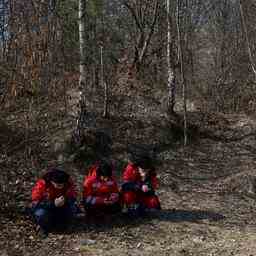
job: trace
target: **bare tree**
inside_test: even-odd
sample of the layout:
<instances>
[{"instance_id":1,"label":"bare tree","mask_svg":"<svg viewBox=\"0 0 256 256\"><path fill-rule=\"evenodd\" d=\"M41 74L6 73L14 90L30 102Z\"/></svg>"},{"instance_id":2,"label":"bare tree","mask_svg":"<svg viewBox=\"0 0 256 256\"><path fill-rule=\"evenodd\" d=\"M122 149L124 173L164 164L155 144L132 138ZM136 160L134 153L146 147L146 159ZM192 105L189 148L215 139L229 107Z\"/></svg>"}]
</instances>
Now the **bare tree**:
<instances>
[{"instance_id":1,"label":"bare tree","mask_svg":"<svg viewBox=\"0 0 256 256\"><path fill-rule=\"evenodd\" d=\"M168 92L168 110L171 114L172 113L174 112L175 100L175 86L176 88L175 80L175 76L174 69L172 65L171 56L171 45L172 41L171 30L171 23L170 4L170 0L168 0L166 1L167 21L167 70L168 78L167 82Z\"/></svg>"},{"instance_id":2,"label":"bare tree","mask_svg":"<svg viewBox=\"0 0 256 256\"><path fill-rule=\"evenodd\" d=\"M107 81L104 81L104 70L103 53L103 46L100 47L101 62L100 60L101 66L101 85L103 89L104 87L104 104L103 117L105 117L105 119L108 115L108 90Z\"/></svg>"},{"instance_id":3,"label":"bare tree","mask_svg":"<svg viewBox=\"0 0 256 256\"><path fill-rule=\"evenodd\" d=\"M127 8L130 12L135 22L138 34L138 37L135 38L136 42L135 47L134 65L139 69L145 58L150 43L153 35L158 16L159 8L159 0L154 0L149 3L148 1L134 0L136 1L124 0L123 3Z\"/></svg>"},{"instance_id":4,"label":"bare tree","mask_svg":"<svg viewBox=\"0 0 256 256\"><path fill-rule=\"evenodd\" d=\"M177 4L176 21L177 26L178 44L178 52L180 65L181 81L182 86L183 102L183 115L184 133L184 146L188 145L187 144L187 100L186 83L184 71L183 56L183 50L181 37L180 24L180 0L177 0Z\"/></svg>"},{"instance_id":5,"label":"bare tree","mask_svg":"<svg viewBox=\"0 0 256 256\"><path fill-rule=\"evenodd\" d=\"M240 0L239 1L239 7L240 13L242 24L242 25L246 40L246 44L249 58L251 67L254 74L256 80L256 68L255 64L253 60L250 44L248 35L248 31L247 28L244 14L242 1Z\"/></svg>"},{"instance_id":6,"label":"bare tree","mask_svg":"<svg viewBox=\"0 0 256 256\"><path fill-rule=\"evenodd\" d=\"M85 27L86 7L86 0L79 0L78 4L79 4L78 12L79 32L79 36L80 56L80 63L79 67L80 72L79 83L79 91L80 97L79 102L80 108L78 113L77 126L77 131L80 136L81 129L85 126L86 104L85 98L86 82L86 66L85 59L86 51L85 53L86 45L86 36Z\"/></svg>"}]
</instances>

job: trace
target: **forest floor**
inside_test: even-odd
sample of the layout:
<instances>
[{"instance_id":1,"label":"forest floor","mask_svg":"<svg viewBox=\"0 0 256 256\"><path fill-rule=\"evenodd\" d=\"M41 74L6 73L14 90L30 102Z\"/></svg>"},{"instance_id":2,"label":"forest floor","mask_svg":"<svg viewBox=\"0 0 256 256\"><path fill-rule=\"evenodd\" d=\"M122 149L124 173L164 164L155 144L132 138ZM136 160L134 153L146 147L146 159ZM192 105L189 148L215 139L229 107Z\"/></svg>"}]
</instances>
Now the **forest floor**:
<instances>
[{"instance_id":1,"label":"forest floor","mask_svg":"<svg viewBox=\"0 0 256 256\"><path fill-rule=\"evenodd\" d=\"M1 162L7 171L8 161L16 166L15 178L8 180L10 188L17 198L13 201L8 203L12 205L0 216L0 256L9 255L34 255L38 256L77 255L110 255L114 256L129 255L171 255L175 256L202 255L240 255L246 256L255 255L256 249L256 204L255 200L256 146L255 142L256 128L256 120L245 115L226 115L224 124L218 116L210 125L208 132L191 143L185 148L178 143L160 148L158 153L161 160L158 169L160 181L160 188L158 192L162 205L162 211L143 218L131 220L118 215L102 220L91 222L82 219L77 221L66 232L59 234L51 234L45 239L38 238L32 223L20 210L30 199L30 191L37 174L34 169L36 165L25 163L23 159L17 155L14 163L2 156ZM81 184L84 173L70 166L78 184ZM116 152L116 159L120 159L122 154ZM9 168L9 175L13 171Z\"/></svg>"}]
</instances>

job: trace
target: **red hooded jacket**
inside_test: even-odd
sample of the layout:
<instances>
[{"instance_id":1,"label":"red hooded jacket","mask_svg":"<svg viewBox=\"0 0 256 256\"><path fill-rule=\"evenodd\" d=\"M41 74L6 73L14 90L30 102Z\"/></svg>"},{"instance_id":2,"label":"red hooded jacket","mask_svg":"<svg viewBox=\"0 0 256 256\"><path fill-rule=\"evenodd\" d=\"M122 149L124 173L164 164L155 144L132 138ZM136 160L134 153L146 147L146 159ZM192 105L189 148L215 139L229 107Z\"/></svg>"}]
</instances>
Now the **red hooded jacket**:
<instances>
[{"instance_id":1,"label":"red hooded jacket","mask_svg":"<svg viewBox=\"0 0 256 256\"><path fill-rule=\"evenodd\" d=\"M77 192L74 184L71 178L70 177L68 181L65 185L64 188L60 189L55 188L51 183L52 182L48 182L43 178L42 178L37 181L35 185L32 189L32 196L31 194L32 200L32 204L37 204L44 201L49 201L53 202L57 197L63 196L67 199L76 199L77 195Z\"/></svg>"},{"instance_id":2,"label":"red hooded jacket","mask_svg":"<svg viewBox=\"0 0 256 256\"><path fill-rule=\"evenodd\" d=\"M104 181L97 177L96 173L97 165L94 165L89 171L89 175L85 177L83 184L83 197L86 203L89 204L96 205L100 205L104 204L106 200L111 202L114 203L118 201L119 199L119 191L117 183L113 177L111 177L108 181Z\"/></svg>"},{"instance_id":3,"label":"red hooded jacket","mask_svg":"<svg viewBox=\"0 0 256 256\"><path fill-rule=\"evenodd\" d=\"M161 208L160 203L158 198L155 194L154 192L158 187L159 185L158 180L154 171L152 171L150 176L148 177L147 181L142 181L138 168L136 165L129 163L131 164L128 164L124 171L123 176L123 182L124 182L122 187L123 191L122 196L123 203L129 206L130 205L137 203L142 203L146 208L153 209L159 209ZM149 187L151 187L150 191L144 193L140 190L137 191L129 188L128 189L123 187L125 185L130 183L134 183L135 186L141 187L143 184L148 185L147 183L150 183Z\"/></svg>"},{"instance_id":4,"label":"red hooded jacket","mask_svg":"<svg viewBox=\"0 0 256 256\"><path fill-rule=\"evenodd\" d=\"M131 182L140 183L142 182L141 177L139 173L138 168L137 166L131 163L129 163L125 169L123 173L123 182ZM153 175L151 175L150 180L152 184L154 190L158 188L159 184L158 180L155 174Z\"/></svg>"}]
</instances>

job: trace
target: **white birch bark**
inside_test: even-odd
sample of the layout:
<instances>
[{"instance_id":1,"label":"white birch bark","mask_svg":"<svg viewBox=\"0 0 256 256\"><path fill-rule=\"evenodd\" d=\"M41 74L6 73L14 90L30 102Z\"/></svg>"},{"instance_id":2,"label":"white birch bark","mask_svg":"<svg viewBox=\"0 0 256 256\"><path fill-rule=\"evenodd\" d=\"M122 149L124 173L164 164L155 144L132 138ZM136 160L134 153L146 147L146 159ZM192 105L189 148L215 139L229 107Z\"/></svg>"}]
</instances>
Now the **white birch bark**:
<instances>
[{"instance_id":1,"label":"white birch bark","mask_svg":"<svg viewBox=\"0 0 256 256\"><path fill-rule=\"evenodd\" d=\"M180 66L181 79L183 96L183 116L184 134L184 146L188 145L187 144L187 101L186 88L186 84L184 72L183 57L183 49L181 40L180 21L180 16L179 14L180 10L179 6L180 4L180 0L177 0L176 13L176 22L178 38L178 50Z\"/></svg>"},{"instance_id":2,"label":"white birch bark","mask_svg":"<svg viewBox=\"0 0 256 256\"><path fill-rule=\"evenodd\" d=\"M170 0L166 0L167 21L167 72L168 78L167 82L168 94L168 110L171 114L172 113L174 112L175 100L175 76L174 71L171 64L171 39L171 28L170 9Z\"/></svg>"},{"instance_id":3,"label":"white birch bark","mask_svg":"<svg viewBox=\"0 0 256 256\"><path fill-rule=\"evenodd\" d=\"M78 105L79 107L77 113L78 118L77 120L77 124L78 128L82 126L84 121L86 108L85 95L84 95L86 88L86 74L85 55L86 53L85 48L86 44L85 23L86 2L86 0L79 0L78 5L79 3L78 13L79 11L78 15L79 21L78 19L79 27L79 36L80 56L80 64L79 68L80 72L79 83L79 101Z\"/></svg>"}]
</instances>

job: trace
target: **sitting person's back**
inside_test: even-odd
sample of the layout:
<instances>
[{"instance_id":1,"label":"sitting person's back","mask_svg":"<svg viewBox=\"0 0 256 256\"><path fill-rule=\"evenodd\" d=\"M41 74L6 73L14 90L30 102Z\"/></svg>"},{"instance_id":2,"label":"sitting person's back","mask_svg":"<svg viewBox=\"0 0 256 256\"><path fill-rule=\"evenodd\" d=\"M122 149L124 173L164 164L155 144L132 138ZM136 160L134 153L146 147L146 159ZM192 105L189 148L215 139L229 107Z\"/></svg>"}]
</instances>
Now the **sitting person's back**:
<instances>
[{"instance_id":1,"label":"sitting person's back","mask_svg":"<svg viewBox=\"0 0 256 256\"><path fill-rule=\"evenodd\" d=\"M113 169L110 163L102 161L90 168L89 173L84 179L83 186L83 202L86 212L90 214L101 213L111 213L116 212L120 210L119 194L119 190L116 182L113 176Z\"/></svg>"}]
</instances>

